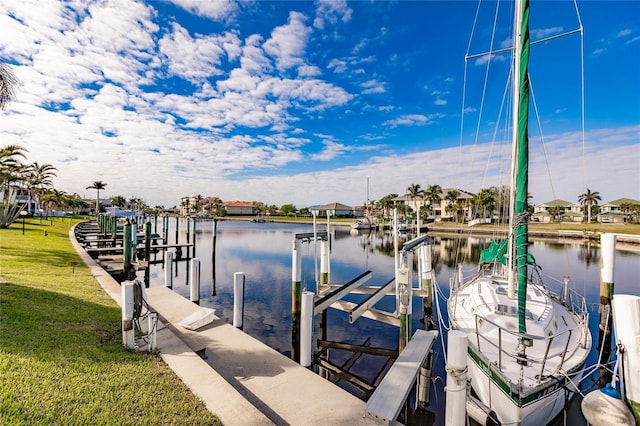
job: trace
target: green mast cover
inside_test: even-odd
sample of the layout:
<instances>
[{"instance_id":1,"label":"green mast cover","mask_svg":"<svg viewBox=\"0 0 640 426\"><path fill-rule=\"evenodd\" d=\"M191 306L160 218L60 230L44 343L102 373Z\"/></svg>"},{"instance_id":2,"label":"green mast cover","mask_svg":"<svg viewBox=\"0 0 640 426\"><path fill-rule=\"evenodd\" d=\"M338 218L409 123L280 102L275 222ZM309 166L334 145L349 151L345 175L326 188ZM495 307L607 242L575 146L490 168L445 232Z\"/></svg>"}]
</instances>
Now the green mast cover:
<instances>
[{"instance_id":1,"label":"green mast cover","mask_svg":"<svg viewBox=\"0 0 640 426\"><path fill-rule=\"evenodd\" d=\"M516 153L517 152L515 188L515 216L516 220L514 225L516 265L518 292L518 327L520 333L526 333L525 313L526 307L527 264L528 254L528 227L526 215L527 209L528 181L528 123L530 94L528 68L530 49L529 19L530 9L529 0L520 0L522 4L522 14L520 26L520 36L518 42L520 46L520 56L516 60L519 67L519 81L515 83L519 85L519 94L518 105Z\"/></svg>"}]
</instances>

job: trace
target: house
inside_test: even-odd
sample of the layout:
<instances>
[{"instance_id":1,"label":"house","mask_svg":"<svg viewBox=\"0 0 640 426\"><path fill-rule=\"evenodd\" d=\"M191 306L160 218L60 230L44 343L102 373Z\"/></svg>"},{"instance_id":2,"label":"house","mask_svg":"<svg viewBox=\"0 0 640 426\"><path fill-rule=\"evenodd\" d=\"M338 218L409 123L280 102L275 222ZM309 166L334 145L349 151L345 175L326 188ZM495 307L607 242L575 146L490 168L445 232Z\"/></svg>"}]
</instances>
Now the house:
<instances>
[{"instance_id":1,"label":"house","mask_svg":"<svg viewBox=\"0 0 640 426\"><path fill-rule=\"evenodd\" d=\"M573 203L560 199L555 200L540 204L534 206L534 211L531 217L532 222L537 222L548 223L558 219L564 222L582 222L584 216L581 205L577 203Z\"/></svg>"},{"instance_id":2,"label":"house","mask_svg":"<svg viewBox=\"0 0 640 426\"><path fill-rule=\"evenodd\" d=\"M601 205L597 216L597 220L602 223L622 223L626 222L628 213L624 207L634 205L640 205L640 201L628 198L619 198L621 199L614 200Z\"/></svg>"},{"instance_id":3,"label":"house","mask_svg":"<svg viewBox=\"0 0 640 426\"><path fill-rule=\"evenodd\" d=\"M332 217L354 217L356 213L354 208L340 203L334 202L326 205L310 207L311 212L316 212L317 217L326 217L328 213Z\"/></svg>"},{"instance_id":4,"label":"house","mask_svg":"<svg viewBox=\"0 0 640 426\"><path fill-rule=\"evenodd\" d=\"M456 216L456 206L458 217L465 221L471 220L472 210L469 201L475 195L471 193L457 188L444 188L439 195L440 200L432 205L429 200L422 197L417 197L407 194L397 197L393 199L394 204L404 204L414 212L418 211L422 206L429 205L431 208L429 216L436 221L447 220L453 220ZM456 202L446 199L447 195L454 190L457 194Z\"/></svg>"},{"instance_id":5,"label":"house","mask_svg":"<svg viewBox=\"0 0 640 426\"><path fill-rule=\"evenodd\" d=\"M256 212L254 205L254 202L242 201L227 201L223 203L227 215L254 215Z\"/></svg>"}]
</instances>

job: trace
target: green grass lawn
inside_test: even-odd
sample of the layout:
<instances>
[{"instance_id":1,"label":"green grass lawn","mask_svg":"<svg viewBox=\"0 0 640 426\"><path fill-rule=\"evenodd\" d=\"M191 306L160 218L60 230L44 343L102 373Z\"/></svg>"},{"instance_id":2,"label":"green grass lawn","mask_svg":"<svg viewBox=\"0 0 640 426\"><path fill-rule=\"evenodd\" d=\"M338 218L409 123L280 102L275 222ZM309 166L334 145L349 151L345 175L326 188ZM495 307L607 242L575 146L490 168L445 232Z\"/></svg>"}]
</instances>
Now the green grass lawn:
<instances>
[{"instance_id":1,"label":"green grass lawn","mask_svg":"<svg viewBox=\"0 0 640 426\"><path fill-rule=\"evenodd\" d=\"M0 424L7 425L61 424L68 425L106 424L157 425L183 424L198 425L221 424L189 390L157 354L135 353L122 347L120 308L100 287L73 249L68 238L68 228L78 220L58 218L52 222L31 218L26 220L24 236L20 220L9 228L0 230Z\"/></svg>"}]
</instances>

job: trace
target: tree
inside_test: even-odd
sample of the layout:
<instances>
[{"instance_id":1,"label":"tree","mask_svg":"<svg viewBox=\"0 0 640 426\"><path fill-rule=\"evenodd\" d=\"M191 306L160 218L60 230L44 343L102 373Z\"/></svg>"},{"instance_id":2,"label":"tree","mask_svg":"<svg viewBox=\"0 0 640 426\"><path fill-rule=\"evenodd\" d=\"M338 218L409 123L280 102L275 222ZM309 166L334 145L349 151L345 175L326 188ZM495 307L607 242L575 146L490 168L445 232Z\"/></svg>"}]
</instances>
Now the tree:
<instances>
[{"instance_id":1,"label":"tree","mask_svg":"<svg viewBox=\"0 0 640 426\"><path fill-rule=\"evenodd\" d=\"M94 181L92 185L87 187L86 189L96 189L97 193L96 204L96 215L98 215L100 211L99 207L100 203L100 190L102 190L106 188L107 184L101 181Z\"/></svg>"},{"instance_id":2,"label":"tree","mask_svg":"<svg viewBox=\"0 0 640 426\"><path fill-rule=\"evenodd\" d=\"M587 223L591 222L592 205L597 205L601 198L600 194L596 191L592 192L588 187L586 192L580 195L578 199L582 206L586 206L587 212Z\"/></svg>"},{"instance_id":3,"label":"tree","mask_svg":"<svg viewBox=\"0 0 640 426\"><path fill-rule=\"evenodd\" d=\"M393 193L385 196L380 199L378 203L379 207L382 209L382 213L384 217L388 217L390 216L390 212L393 207L394 204L393 199L397 198L398 194Z\"/></svg>"},{"instance_id":4,"label":"tree","mask_svg":"<svg viewBox=\"0 0 640 426\"><path fill-rule=\"evenodd\" d=\"M52 178L56 176L56 168L49 164L40 164L35 162L27 167L26 175L28 190L29 188L29 198L31 199L33 195L37 195L38 207L41 207L40 202L40 197L50 189L53 187Z\"/></svg>"},{"instance_id":5,"label":"tree","mask_svg":"<svg viewBox=\"0 0 640 426\"><path fill-rule=\"evenodd\" d=\"M294 214L297 212L297 208L292 204L285 204L280 207L280 211L285 215Z\"/></svg>"},{"instance_id":6,"label":"tree","mask_svg":"<svg viewBox=\"0 0 640 426\"><path fill-rule=\"evenodd\" d=\"M477 199L479 206L482 208L483 212L482 218L487 218L487 212L491 218L495 209L496 199L495 190L492 188L483 188L477 195Z\"/></svg>"},{"instance_id":7,"label":"tree","mask_svg":"<svg viewBox=\"0 0 640 426\"><path fill-rule=\"evenodd\" d=\"M551 215L552 221L560 221L562 220L562 216L564 212L564 208L558 205L554 205L554 206L549 207L548 212Z\"/></svg>"},{"instance_id":8,"label":"tree","mask_svg":"<svg viewBox=\"0 0 640 426\"><path fill-rule=\"evenodd\" d=\"M435 215L435 205L439 203L441 200L442 189L440 185L434 184L433 185L429 185L425 191L424 196L429 202L431 208L431 212Z\"/></svg>"},{"instance_id":9,"label":"tree","mask_svg":"<svg viewBox=\"0 0 640 426\"><path fill-rule=\"evenodd\" d=\"M9 145L0 149L0 190L3 195L0 213L0 227L6 228L17 218L24 205L15 202L19 192L25 190L25 174L26 166L21 162L20 158L26 158L25 154L26 149L18 145Z\"/></svg>"},{"instance_id":10,"label":"tree","mask_svg":"<svg viewBox=\"0 0 640 426\"><path fill-rule=\"evenodd\" d=\"M120 208L124 207L126 204L126 198L120 195L116 195L118 196L113 197L111 201L112 205L113 205Z\"/></svg>"},{"instance_id":11,"label":"tree","mask_svg":"<svg viewBox=\"0 0 640 426\"><path fill-rule=\"evenodd\" d=\"M448 203L446 209L454 215L456 223L458 220L458 212L459 206L457 201L460 194L460 192L454 189L453 190L449 190L445 196L445 199Z\"/></svg>"},{"instance_id":12,"label":"tree","mask_svg":"<svg viewBox=\"0 0 640 426\"><path fill-rule=\"evenodd\" d=\"M421 189L421 188L420 184L411 184L407 189L408 192L411 198L412 202L411 211L415 210L417 215L419 210L416 206L415 200L418 198L422 199L424 193Z\"/></svg>"},{"instance_id":13,"label":"tree","mask_svg":"<svg viewBox=\"0 0 640 426\"><path fill-rule=\"evenodd\" d=\"M0 62L0 110L4 110L9 103L13 100L15 96L15 92L19 82L17 78L9 66L9 65Z\"/></svg>"}]
</instances>

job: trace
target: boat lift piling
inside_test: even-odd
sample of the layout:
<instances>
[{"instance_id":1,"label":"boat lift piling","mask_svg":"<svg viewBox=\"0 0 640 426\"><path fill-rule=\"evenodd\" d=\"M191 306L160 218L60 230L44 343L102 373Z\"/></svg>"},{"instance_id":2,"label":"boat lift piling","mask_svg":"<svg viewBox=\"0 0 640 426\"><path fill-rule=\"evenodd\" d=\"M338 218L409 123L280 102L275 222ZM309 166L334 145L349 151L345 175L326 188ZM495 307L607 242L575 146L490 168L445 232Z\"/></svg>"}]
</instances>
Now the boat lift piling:
<instances>
[{"instance_id":1,"label":"boat lift piling","mask_svg":"<svg viewBox=\"0 0 640 426\"><path fill-rule=\"evenodd\" d=\"M214 218L213 222L212 235L212 296L216 296L216 249L217 229L218 219Z\"/></svg>"},{"instance_id":2,"label":"boat lift piling","mask_svg":"<svg viewBox=\"0 0 640 426\"><path fill-rule=\"evenodd\" d=\"M131 261L132 255L132 227L131 222L127 218L123 231L123 268L126 279L130 278L132 267Z\"/></svg>"},{"instance_id":3,"label":"boat lift piling","mask_svg":"<svg viewBox=\"0 0 640 426\"><path fill-rule=\"evenodd\" d=\"M598 344L601 349L600 357L598 361L600 377L600 389L611 381L612 376L610 371L605 366L610 362L612 345L611 338L611 329L613 325L613 318L611 308L611 301L614 291L614 272L615 256L616 234L603 233L600 238L601 242L600 275L601 275L600 286L600 308L599 335Z\"/></svg>"},{"instance_id":4,"label":"boat lift piling","mask_svg":"<svg viewBox=\"0 0 640 426\"><path fill-rule=\"evenodd\" d=\"M301 298L301 256L300 243L297 237L292 241L292 303L291 307L292 319L292 352L291 354L293 361L300 362L299 354L300 340L299 341L300 331L300 320Z\"/></svg>"}]
</instances>

